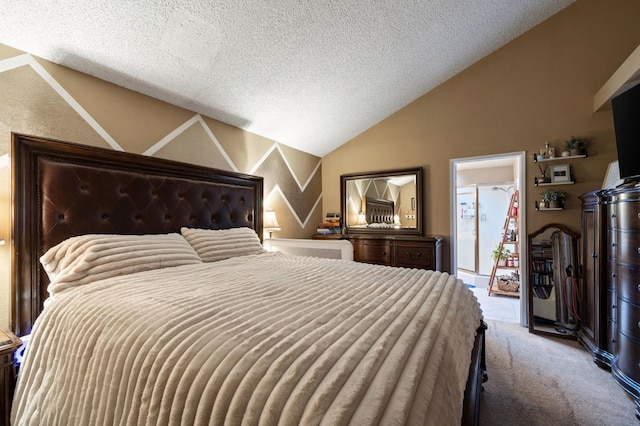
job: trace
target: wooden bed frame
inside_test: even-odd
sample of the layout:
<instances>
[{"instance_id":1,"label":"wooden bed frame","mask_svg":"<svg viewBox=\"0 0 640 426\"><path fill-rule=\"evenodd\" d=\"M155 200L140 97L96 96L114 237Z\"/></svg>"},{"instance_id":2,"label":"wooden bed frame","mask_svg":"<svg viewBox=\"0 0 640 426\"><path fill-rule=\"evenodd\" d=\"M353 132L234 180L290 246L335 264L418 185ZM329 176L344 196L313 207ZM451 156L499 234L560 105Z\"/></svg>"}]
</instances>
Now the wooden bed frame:
<instances>
[{"instance_id":1,"label":"wooden bed frame","mask_svg":"<svg viewBox=\"0 0 640 426\"><path fill-rule=\"evenodd\" d=\"M213 229L222 229L250 226L262 239L263 221L263 179L259 177L133 154L13 133L12 144L13 230L14 243L12 284L14 293L12 317L12 328L19 337L29 333L48 295L48 279L39 262L40 256L49 248L70 237L89 233L144 234L179 232L182 226ZM476 337L465 395L463 424L478 424L480 395L485 378L484 345L484 327L481 323Z\"/></svg>"}]
</instances>

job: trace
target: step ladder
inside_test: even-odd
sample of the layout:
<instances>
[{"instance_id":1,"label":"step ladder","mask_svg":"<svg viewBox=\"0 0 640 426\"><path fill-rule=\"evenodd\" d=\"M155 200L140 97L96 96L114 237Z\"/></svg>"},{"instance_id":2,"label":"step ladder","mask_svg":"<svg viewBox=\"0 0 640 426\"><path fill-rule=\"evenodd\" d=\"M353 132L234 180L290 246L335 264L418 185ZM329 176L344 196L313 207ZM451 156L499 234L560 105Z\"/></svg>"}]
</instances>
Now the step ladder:
<instances>
[{"instance_id":1,"label":"step ladder","mask_svg":"<svg viewBox=\"0 0 640 426\"><path fill-rule=\"evenodd\" d=\"M512 253L519 253L519 242L518 237L511 238L510 228L517 233L519 228L518 207L517 207L519 191L515 190L511 197L504 224L503 231L498 247L498 253L502 253L505 245L513 247ZM497 280L496 278L498 270L504 270L519 271L520 267L512 265L510 266L500 266L500 255L494 263L490 277L488 288L488 295L496 294L517 297L520 295L519 286L517 291L502 290L498 288ZM510 226L511 221L515 222Z\"/></svg>"}]
</instances>

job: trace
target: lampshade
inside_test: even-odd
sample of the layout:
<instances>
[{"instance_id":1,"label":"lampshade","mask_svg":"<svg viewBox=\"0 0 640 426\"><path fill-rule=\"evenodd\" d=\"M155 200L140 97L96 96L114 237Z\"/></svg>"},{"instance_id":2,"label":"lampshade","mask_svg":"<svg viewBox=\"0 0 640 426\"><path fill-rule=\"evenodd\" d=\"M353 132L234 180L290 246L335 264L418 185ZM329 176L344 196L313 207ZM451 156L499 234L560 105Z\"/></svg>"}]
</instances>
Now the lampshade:
<instances>
[{"instance_id":1,"label":"lampshade","mask_svg":"<svg viewBox=\"0 0 640 426\"><path fill-rule=\"evenodd\" d=\"M264 217L264 231L269 232L269 238L271 238L272 232L276 231L280 231L280 226L277 221L275 211L271 210L266 210Z\"/></svg>"},{"instance_id":2,"label":"lampshade","mask_svg":"<svg viewBox=\"0 0 640 426\"><path fill-rule=\"evenodd\" d=\"M366 225L368 224L366 218L366 214L361 212L358 216L357 226L358 225Z\"/></svg>"}]
</instances>

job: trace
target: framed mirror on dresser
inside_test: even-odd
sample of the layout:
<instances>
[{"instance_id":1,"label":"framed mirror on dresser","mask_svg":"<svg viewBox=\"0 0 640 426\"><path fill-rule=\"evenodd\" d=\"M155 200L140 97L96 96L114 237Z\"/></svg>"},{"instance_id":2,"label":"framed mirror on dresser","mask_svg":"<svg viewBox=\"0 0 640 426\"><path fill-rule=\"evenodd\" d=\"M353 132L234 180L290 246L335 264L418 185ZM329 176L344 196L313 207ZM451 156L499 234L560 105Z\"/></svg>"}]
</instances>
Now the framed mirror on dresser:
<instances>
[{"instance_id":1,"label":"framed mirror on dresser","mask_svg":"<svg viewBox=\"0 0 640 426\"><path fill-rule=\"evenodd\" d=\"M423 235L423 226L425 215L423 203L423 171L421 167L413 168L346 174L341 175L341 215L343 222L341 238L349 239L354 248L354 260L368 263L436 270L442 270L442 253L443 237Z\"/></svg>"}]
</instances>

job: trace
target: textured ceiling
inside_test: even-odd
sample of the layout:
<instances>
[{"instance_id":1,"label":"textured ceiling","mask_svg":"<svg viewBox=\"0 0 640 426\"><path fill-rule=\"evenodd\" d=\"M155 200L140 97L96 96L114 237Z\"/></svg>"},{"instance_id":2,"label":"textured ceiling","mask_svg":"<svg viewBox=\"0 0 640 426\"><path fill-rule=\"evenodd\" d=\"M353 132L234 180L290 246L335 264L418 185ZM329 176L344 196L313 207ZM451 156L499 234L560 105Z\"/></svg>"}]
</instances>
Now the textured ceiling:
<instances>
[{"instance_id":1,"label":"textured ceiling","mask_svg":"<svg viewBox=\"0 0 640 426\"><path fill-rule=\"evenodd\" d=\"M111 0L99 1L67 0L0 0L0 43L22 50L60 64L219 120L318 156L326 154L570 4L574 0L351 0L343 1L281 0L271 1L249 0L192 1L182 0Z\"/></svg>"}]
</instances>

